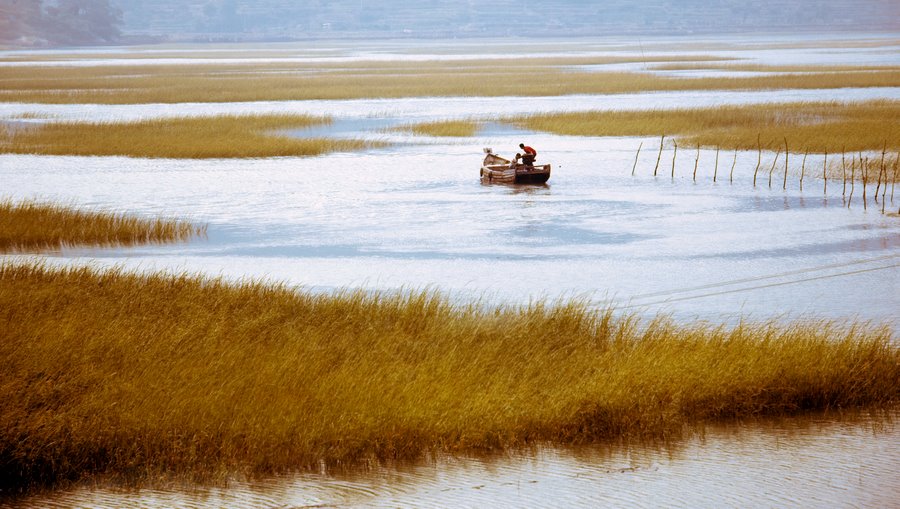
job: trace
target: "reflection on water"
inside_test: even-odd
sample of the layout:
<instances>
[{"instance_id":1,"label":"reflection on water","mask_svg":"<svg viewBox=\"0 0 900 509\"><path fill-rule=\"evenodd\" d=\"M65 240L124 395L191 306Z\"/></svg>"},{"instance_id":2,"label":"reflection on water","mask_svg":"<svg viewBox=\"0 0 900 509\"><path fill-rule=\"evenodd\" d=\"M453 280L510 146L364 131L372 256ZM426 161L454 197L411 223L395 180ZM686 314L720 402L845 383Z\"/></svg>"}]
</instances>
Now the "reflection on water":
<instances>
[{"instance_id":1,"label":"reflection on water","mask_svg":"<svg viewBox=\"0 0 900 509\"><path fill-rule=\"evenodd\" d=\"M892 416L865 417L848 422L835 422L829 418L795 418L772 422L708 427L702 435L680 443L666 445L584 446L569 448L545 448L484 458L442 458L430 463L374 468L364 473L291 475L248 482L232 482L227 487L127 491L103 488L76 489L18 502L15 507L139 507L143 508L240 507L566 507L895 507L900 497L900 432L893 421L900 416L895 410Z\"/></svg>"}]
</instances>

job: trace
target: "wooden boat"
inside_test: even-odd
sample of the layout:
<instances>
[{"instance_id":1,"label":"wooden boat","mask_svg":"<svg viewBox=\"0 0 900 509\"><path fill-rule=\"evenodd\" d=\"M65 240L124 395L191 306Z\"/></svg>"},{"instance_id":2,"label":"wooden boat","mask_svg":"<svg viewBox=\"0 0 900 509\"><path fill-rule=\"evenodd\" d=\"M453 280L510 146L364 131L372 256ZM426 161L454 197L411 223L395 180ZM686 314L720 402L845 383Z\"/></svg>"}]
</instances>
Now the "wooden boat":
<instances>
[{"instance_id":1,"label":"wooden boat","mask_svg":"<svg viewBox=\"0 0 900 509\"><path fill-rule=\"evenodd\" d=\"M485 156L480 172L482 183L519 184L543 184L550 178L551 164L537 165L526 165L522 163L515 164L511 161L493 153L490 148L484 148Z\"/></svg>"}]
</instances>

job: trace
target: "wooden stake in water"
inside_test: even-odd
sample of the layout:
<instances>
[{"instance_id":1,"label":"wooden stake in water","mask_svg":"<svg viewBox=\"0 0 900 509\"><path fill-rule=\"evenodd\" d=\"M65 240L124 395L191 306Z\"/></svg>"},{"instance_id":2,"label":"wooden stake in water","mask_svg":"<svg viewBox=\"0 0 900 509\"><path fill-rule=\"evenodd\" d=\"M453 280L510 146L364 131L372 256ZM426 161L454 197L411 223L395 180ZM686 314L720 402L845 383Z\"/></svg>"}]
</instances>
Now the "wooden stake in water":
<instances>
[{"instance_id":1,"label":"wooden stake in water","mask_svg":"<svg viewBox=\"0 0 900 509\"><path fill-rule=\"evenodd\" d=\"M884 214L886 202L887 184L887 170L885 167L885 176L884 187L882 191L882 196L881 200L882 204L882 213Z\"/></svg>"},{"instance_id":2,"label":"wooden stake in water","mask_svg":"<svg viewBox=\"0 0 900 509\"><path fill-rule=\"evenodd\" d=\"M827 149L824 151L823 170L823 174L824 184L823 195L827 195L827 154L828 156Z\"/></svg>"},{"instance_id":3,"label":"wooden stake in water","mask_svg":"<svg viewBox=\"0 0 900 509\"><path fill-rule=\"evenodd\" d=\"M861 172L863 181L863 198L864 210L867 210L867 200L866 196L867 184L868 160L867 156L864 163L861 168ZM860 153L860 157L861 163L863 159Z\"/></svg>"},{"instance_id":4,"label":"wooden stake in water","mask_svg":"<svg viewBox=\"0 0 900 509\"><path fill-rule=\"evenodd\" d=\"M672 163L671 173L671 177L674 181L675 164L677 153L677 142L673 140L674 148Z\"/></svg>"},{"instance_id":5,"label":"wooden stake in water","mask_svg":"<svg viewBox=\"0 0 900 509\"><path fill-rule=\"evenodd\" d=\"M768 185L771 190L772 184L772 176L775 168L777 164L778 159L780 155L780 149L779 149L774 160L773 161L772 167L770 169L768 176Z\"/></svg>"},{"instance_id":6,"label":"wooden stake in water","mask_svg":"<svg viewBox=\"0 0 900 509\"><path fill-rule=\"evenodd\" d=\"M853 192L855 188L855 156L853 154L851 164L851 178L850 182L851 184L850 192L847 205L849 209L852 200Z\"/></svg>"},{"instance_id":7,"label":"wooden stake in water","mask_svg":"<svg viewBox=\"0 0 900 509\"><path fill-rule=\"evenodd\" d=\"M636 165L638 160L638 157L640 153L642 146L642 142L641 142L637 151L631 175L634 176L635 174Z\"/></svg>"},{"instance_id":8,"label":"wooden stake in water","mask_svg":"<svg viewBox=\"0 0 900 509\"><path fill-rule=\"evenodd\" d=\"M878 174L877 184L875 194L875 202L878 203L878 193L880 189L882 180L882 173L885 173L885 168L884 161L885 163L886 145L886 141L881 155L881 162ZM885 184L886 187L886 181Z\"/></svg>"},{"instance_id":9,"label":"wooden stake in water","mask_svg":"<svg viewBox=\"0 0 900 509\"><path fill-rule=\"evenodd\" d=\"M733 162L733 163L731 167L729 178L729 182L733 184L733 172L736 164L737 150L736 148L734 155Z\"/></svg>"},{"instance_id":10,"label":"wooden stake in water","mask_svg":"<svg viewBox=\"0 0 900 509\"><path fill-rule=\"evenodd\" d=\"M842 198L846 196L846 190L847 184L845 162L845 153L843 147L842 148L842 160L841 158L842 164L843 186Z\"/></svg>"},{"instance_id":11,"label":"wooden stake in water","mask_svg":"<svg viewBox=\"0 0 900 509\"><path fill-rule=\"evenodd\" d=\"M806 149L804 155L802 162L801 168L801 172L799 182L800 193L803 189L803 180L805 172L805 162L807 158L808 154L808 149Z\"/></svg>"},{"instance_id":12,"label":"wooden stake in water","mask_svg":"<svg viewBox=\"0 0 900 509\"><path fill-rule=\"evenodd\" d=\"M786 185L788 169L788 157L789 155L788 144L785 136L784 140L785 146L785 166L783 184L783 190L786 190Z\"/></svg>"},{"instance_id":13,"label":"wooden stake in water","mask_svg":"<svg viewBox=\"0 0 900 509\"><path fill-rule=\"evenodd\" d=\"M894 203L894 183L897 182L897 161L900 160L900 154L897 154L897 157L894 158L894 166L891 166L891 203Z\"/></svg>"},{"instance_id":14,"label":"wooden stake in water","mask_svg":"<svg viewBox=\"0 0 900 509\"><path fill-rule=\"evenodd\" d=\"M761 162L761 151L760 136L759 133L757 138L758 152L758 161L756 167L754 171L753 182L753 187L756 187L757 175Z\"/></svg>"},{"instance_id":15,"label":"wooden stake in water","mask_svg":"<svg viewBox=\"0 0 900 509\"><path fill-rule=\"evenodd\" d=\"M695 160L695 164L693 172L693 182L696 182L696 174L698 166L700 154L700 146L698 143L697 148L697 154Z\"/></svg>"},{"instance_id":16,"label":"wooden stake in water","mask_svg":"<svg viewBox=\"0 0 900 509\"><path fill-rule=\"evenodd\" d=\"M715 183L717 179L717 169L719 154L719 148L717 145L716 152L713 181Z\"/></svg>"},{"instance_id":17,"label":"wooden stake in water","mask_svg":"<svg viewBox=\"0 0 900 509\"><path fill-rule=\"evenodd\" d=\"M661 138L660 147L658 157L654 171L653 176L655 177L657 176L657 172L659 165L662 152L665 135L662 135Z\"/></svg>"}]
</instances>

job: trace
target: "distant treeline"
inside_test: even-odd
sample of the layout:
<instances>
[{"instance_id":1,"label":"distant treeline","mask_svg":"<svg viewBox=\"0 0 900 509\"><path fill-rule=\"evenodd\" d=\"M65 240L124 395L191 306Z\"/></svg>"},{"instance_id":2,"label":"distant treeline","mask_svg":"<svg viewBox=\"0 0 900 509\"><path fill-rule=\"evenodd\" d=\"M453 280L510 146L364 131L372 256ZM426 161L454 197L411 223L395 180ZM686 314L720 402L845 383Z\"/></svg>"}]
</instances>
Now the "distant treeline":
<instances>
[{"instance_id":1,"label":"distant treeline","mask_svg":"<svg viewBox=\"0 0 900 509\"><path fill-rule=\"evenodd\" d=\"M122 11L111 4L110 0L0 0L0 44L19 46L51 46L84 45L115 42L120 36L119 26L122 22Z\"/></svg>"}]
</instances>

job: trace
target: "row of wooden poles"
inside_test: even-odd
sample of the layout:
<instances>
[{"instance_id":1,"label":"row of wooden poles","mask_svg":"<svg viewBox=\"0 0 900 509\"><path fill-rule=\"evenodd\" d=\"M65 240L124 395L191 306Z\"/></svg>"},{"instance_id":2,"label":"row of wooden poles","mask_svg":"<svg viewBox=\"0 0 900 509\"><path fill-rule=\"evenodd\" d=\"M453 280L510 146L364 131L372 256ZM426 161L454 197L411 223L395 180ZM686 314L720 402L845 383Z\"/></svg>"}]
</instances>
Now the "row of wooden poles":
<instances>
[{"instance_id":1,"label":"row of wooden poles","mask_svg":"<svg viewBox=\"0 0 900 509\"><path fill-rule=\"evenodd\" d=\"M843 180L842 198L849 209L855 189L857 159L856 154L852 154L850 169L850 182L848 195L848 178L845 151L841 151L841 164ZM880 168L878 172L876 189L874 195L876 206L879 202L878 194L881 190L881 212L884 214L888 184L887 167L885 163L886 147L886 142L882 150ZM862 198L864 209L867 210L867 190L869 178L869 159L859 152L859 164L863 183ZM891 166L890 193L890 203L894 203L894 190L896 178L896 170L900 155L898 155ZM783 181L783 191L787 188L789 153L788 141L785 137L784 142L785 159ZM762 162L762 151L759 135L757 139L758 151L758 159L753 175L753 187L757 187L757 178ZM828 176L827 167L828 155L827 150L824 155L822 172L823 180L823 194L827 194ZM799 181L799 188L802 193L806 166L806 162L809 151L806 149L803 156ZM781 152L780 147L768 172L768 187L772 188L773 175ZM660 139L659 152L654 169L653 176L657 177L665 140L665 134ZM674 148L671 169L671 178L675 178L675 163L677 155L678 144L673 140ZM698 143L692 178L696 183L696 178L700 155L700 146ZM735 150L729 173L729 182L733 183L733 174L737 159L738 150ZM717 145L713 178L713 182L717 182L717 177L720 149ZM638 147L631 175L635 175L636 168L643 142Z\"/></svg>"}]
</instances>

